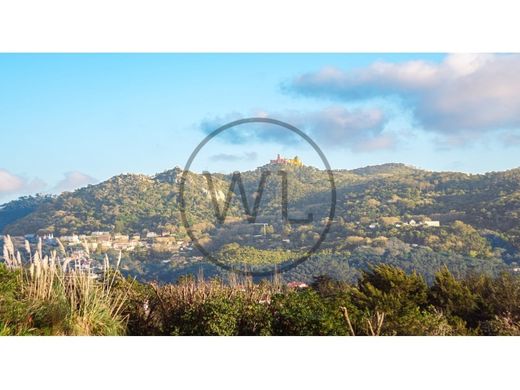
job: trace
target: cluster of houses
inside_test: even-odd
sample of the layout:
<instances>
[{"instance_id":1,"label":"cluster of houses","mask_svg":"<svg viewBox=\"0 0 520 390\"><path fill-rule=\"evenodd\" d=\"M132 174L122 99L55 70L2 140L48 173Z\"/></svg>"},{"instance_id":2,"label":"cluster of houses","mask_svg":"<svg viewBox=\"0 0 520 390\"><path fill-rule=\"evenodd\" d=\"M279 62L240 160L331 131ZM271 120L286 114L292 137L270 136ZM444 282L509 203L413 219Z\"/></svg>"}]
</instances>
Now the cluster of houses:
<instances>
[{"instance_id":1,"label":"cluster of houses","mask_svg":"<svg viewBox=\"0 0 520 390\"><path fill-rule=\"evenodd\" d=\"M435 220L431 220L423 221L418 222L413 219L412 219L408 222L397 223L393 225L397 228L400 228L404 226L419 227L427 227L425 228L434 227L440 227L440 221ZM379 223L375 222L377 223L372 223L367 226L371 229L375 229L379 227Z\"/></svg>"},{"instance_id":2,"label":"cluster of houses","mask_svg":"<svg viewBox=\"0 0 520 390\"><path fill-rule=\"evenodd\" d=\"M33 234L26 235L24 238L30 242L37 242L40 238L45 245L54 246L59 246L58 239L63 246L70 247L80 246L85 247L92 251L101 250L101 251L114 250L126 251L130 252L140 248L163 250L186 251L193 251L192 245L182 240L178 240L176 236L167 233L161 234L153 232L149 232L143 235L136 234L132 235L128 235L103 231L95 231L88 235L84 234L80 235L74 234L57 238L52 234L47 234L40 236Z\"/></svg>"}]
</instances>

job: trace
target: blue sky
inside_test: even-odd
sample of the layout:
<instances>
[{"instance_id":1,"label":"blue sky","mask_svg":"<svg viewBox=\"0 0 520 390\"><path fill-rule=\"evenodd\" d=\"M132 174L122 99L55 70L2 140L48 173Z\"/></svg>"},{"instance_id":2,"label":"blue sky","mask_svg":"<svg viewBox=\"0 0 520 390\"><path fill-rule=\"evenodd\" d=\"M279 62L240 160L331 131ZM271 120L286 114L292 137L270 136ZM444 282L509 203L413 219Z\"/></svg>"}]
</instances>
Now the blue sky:
<instances>
[{"instance_id":1,"label":"blue sky","mask_svg":"<svg viewBox=\"0 0 520 390\"><path fill-rule=\"evenodd\" d=\"M476 173L520 167L520 58L516 55L371 54L0 54L0 203L22 195L39 192L57 193L104 180L121 173L153 174L177 166L184 166L191 152L208 132L231 120L251 116L267 116L294 124L311 136L326 154L333 168L351 168L388 162L401 162L432 170L452 170ZM248 169L262 165L277 154L301 156L307 163L321 167L319 160L309 147L268 129L244 127L241 138L229 134L211 142L194 164L195 170L228 171Z\"/></svg>"}]
</instances>

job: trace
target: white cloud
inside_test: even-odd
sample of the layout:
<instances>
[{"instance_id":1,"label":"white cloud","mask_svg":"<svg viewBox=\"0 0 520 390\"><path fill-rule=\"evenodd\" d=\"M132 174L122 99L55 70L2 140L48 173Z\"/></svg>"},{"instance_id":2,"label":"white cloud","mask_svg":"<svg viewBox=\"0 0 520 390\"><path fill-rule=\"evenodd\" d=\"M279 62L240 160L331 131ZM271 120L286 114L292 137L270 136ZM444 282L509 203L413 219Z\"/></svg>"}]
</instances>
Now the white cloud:
<instances>
[{"instance_id":1,"label":"white cloud","mask_svg":"<svg viewBox=\"0 0 520 390\"><path fill-rule=\"evenodd\" d=\"M338 69L326 68L314 73L305 74L294 79L285 89L296 94L348 101L394 96L399 97L411 110L416 121L425 129L440 134L445 140L455 143L465 142L485 133L507 130L516 132L520 127L520 55L460 54L449 55L440 63L431 63L423 61L411 61L403 63L377 62L368 67L352 71L343 71Z\"/></svg>"},{"instance_id":2,"label":"white cloud","mask_svg":"<svg viewBox=\"0 0 520 390\"><path fill-rule=\"evenodd\" d=\"M0 169L0 197L11 194L26 194L34 192L41 190L45 187L45 183L39 179L34 179L30 180L18 175L16 175L4 169Z\"/></svg>"},{"instance_id":3,"label":"white cloud","mask_svg":"<svg viewBox=\"0 0 520 390\"><path fill-rule=\"evenodd\" d=\"M0 170L0 193L12 193L18 191L22 189L25 183L20 177L16 176L5 170Z\"/></svg>"},{"instance_id":4,"label":"white cloud","mask_svg":"<svg viewBox=\"0 0 520 390\"><path fill-rule=\"evenodd\" d=\"M264 111L254 113L250 115L242 115L237 113L224 117L227 119L218 118L202 121L201 128L207 133L225 124L229 119L234 120L247 117L268 117L286 122L304 131L319 144L331 147L349 149L353 151L372 151L391 148L395 146L396 135L392 133L383 131L388 119L380 109L349 109L335 106L316 111L287 111L270 113ZM253 124L243 128L231 129L218 137L234 144L243 144L249 142L275 142L290 145L294 145L302 141L295 134L273 125L259 124ZM239 156L217 156L221 159L237 158Z\"/></svg>"},{"instance_id":5,"label":"white cloud","mask_svg":"<svg viewBox=\"0 0 520 390\"><path fill-rule=\"evenodd\" d=\"M222 161L224 162L247 161L254 161L256 160L258 156L256 152L245 152L247 153L239 154L233 154L221 153L210 156L210 160L214 162L218 162Z\"/></svg>"},{"instance_id":6,"label":"white cloud","mask_svg":"<svg viewBox=\"0 0 520 390\"><path fill-rule=\"evenodd\" d=\"M90 184L94 184L99 181L90 176L85 174L78 171L72 171L64 174L65 178L59 182L52 190L54 192L59 192L72 191L79 188L84 187Z\"/></svg>"},{"instance_id":7,"label":"white cloud","mask_svg":"<svg viewBox=\"0 0 520 390\"><path fill-rule=\"evenodd\" d=\"M307 128L315 139L322 144L332 147L347 148L353 151L372 151L393 148L395 135L388 133L384 133L383 130L387 120L382 111L378 109L361 109L351 110L340 107L330 107L320 111L304 113L293 119L296 121L301 121L303 127Z\"/></svg>"}]
</instances>

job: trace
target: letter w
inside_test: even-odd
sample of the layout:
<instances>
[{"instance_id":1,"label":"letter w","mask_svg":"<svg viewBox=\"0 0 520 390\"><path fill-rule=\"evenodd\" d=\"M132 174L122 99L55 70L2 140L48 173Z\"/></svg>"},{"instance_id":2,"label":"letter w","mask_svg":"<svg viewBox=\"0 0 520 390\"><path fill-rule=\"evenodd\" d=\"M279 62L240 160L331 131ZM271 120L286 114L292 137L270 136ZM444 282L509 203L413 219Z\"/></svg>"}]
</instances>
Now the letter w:
<instances>
[{"instance_id":1,"label":"letter w","mask_svg":"<svg viewBox=\"0 0 520 390\"><path fill-rule=\"evenodd\" d=\"M236 184L238 183L238 185L241 196L242 203L246 213L248 222L251 223L255 223L258 213L267 178L271 173L268 171L264 171L261 176L261 178L254 202L253 211L251 212L242 180L240 172L235 172L232 177L232 179L226 198L222 212L220 210L211 174L208 172L202 172L207 181L211 196L212 203L215 211L215 215L218 223L222 224L225 222Z\"/></svg>"}]
</instances>

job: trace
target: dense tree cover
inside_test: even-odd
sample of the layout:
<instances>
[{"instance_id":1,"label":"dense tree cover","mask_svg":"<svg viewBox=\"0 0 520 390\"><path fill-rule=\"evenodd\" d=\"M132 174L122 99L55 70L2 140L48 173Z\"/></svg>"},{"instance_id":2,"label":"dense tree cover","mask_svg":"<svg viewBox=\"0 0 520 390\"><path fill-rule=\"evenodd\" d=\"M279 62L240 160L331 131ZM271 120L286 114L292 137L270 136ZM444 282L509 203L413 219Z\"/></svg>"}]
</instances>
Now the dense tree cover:
<instances>
[{"instance_id":1,"label":"dense tree cover","mask_svg":"<svg viewBox=\"0 0 520 390\"><path fill-rule=\"evenodd\" d=\"M22 197L16 200L2 206L0 206L0 233L8 225L30 214L46 203L51 202L53 198L51 196L37 195L35 196L30 196Z\"/></svg>"},{"instance_id":2,"label":"dense tree cover","mask_svg":"<svg viewBox=\"0 0 520 390\"><path fill-rule=\"evenodd\" d=\"M323 250L314 255L306 262L282 275L287 281L298 280L309 282L319 275L326 275L342 281L355 282L359 277L361 272L378 265L389 265L397 267L409 272L415 271L421 274L427 282L432 282L438 269L446 267L454 274L459 277L474 273L490 275L496 275L503 271L507 268L503 262L497 259L481 259L448 253L439 253L425 247L414 248L409 245L398 240L389 240L386 247L359 247L350 252Z\"/></svg>"},{"instance_id":3,"label":"dense tree cover","mask_svg":"<svg viewBox=\"0 0 520 390\"><path fill-rule=\"evenodd\" d=\"M407 272L395 266L381 264L362 271L357 282L339 281L328 276L315 277L309 288L290 288L277 277L270 281L264 280L258 283L248 278L242 279L229 275L226 283L219 279L205 279L188 276L182 278L175 284L162 285L137 282L132 279L125 279L117 273L104 279L110 286L110 295L128 298L122 301L121 315L127 319L115 334L142 335L462 335L520 335L520 276L502 272L495 276L475 273L458 279L445 267L438 270L432 283L427 283L418 272ZM69 334L70 330L64 318L67 314L66 305L53 299L35 298L25 292L19 270L8 269L0 263L0 335L24 334L31 335ZM95 334L104 334L102 326ZM114 330L107 326L111 335ZM89 305L96 307L94 300Z\"/></svg>"},{"instance_id":4,"label":"dense tree cover","mask_svg":"<svg viewBox=\"0 0 520 390\"><path fill-rule=\"evenodd\" d=\"M434 282L430 285L416 272L408 273L394 266L380 265L362 272L358 283L345 283L325 276L316 278L310 288L294 289L281 286L277 280L256 284L246 281L237 284L225 285L218 281L198 282L191 278L184 279L174 286L154 286L143 289L133 297L131 307L136 308L145 296L149 304L147 313L130 311L129 331L133 334L263 335L519 335L520 327L520 277L504 273L494 277L476 274L463 278L456 278L444 267L436 274Z\"/></svg>"},{"instance_id":5,"label":"dense tree cover","mask_svg":"<svg viewBox=\"0 0 520 390\"><path fill-rule=\"evenodd\" d=\"M130 299L125 305L128 334L193 335L460 335L465 334L520 335L520 280L511 270L520 263L520 169L477 175L429 172L398 164L388 164L349 171L334 171L338 196L337 216L321 249L306 262L270 281L255 279L237 282L236 278L192 252L181 256L146 248L124 254L122 271L125 276L137 277L139 281L118 280L117 286L128 291ZM300 217L312 212L315 217L312 223L285 225L280 221L281 211L282 183L276 171L281 167L267 166L241 174L250 207L255 202L262 173L272 169L260 203L261 214L266 227L249 229L243 220L243 207L237 187L230 204L228 222L223 229L217 222L206 180L203 175L189 174L186 187L187 215L195 234L224 262L248 267L280 265L312 246L319 236L330 205L329 181L326 173L311 167L283 167L288 173L290 215ZM51 232L57 235L103 230L126 233L149 231L169 231L184 239L186 232L181 228L179 194L180 168L151 177L140 175L120 175L100 184L55 197L26 197L0 207L0 230L16 235ZM18 275L0 264L0 334L58 334L62 323L59 304L24 299ZM232 176L215 174L213 181L221 208ZM419 223L432 219L441 221L440 228L410 224L412 219ZM310 284L311 288L294 290L285 286L293 280ZM207 281L196 280L189 275L203 275ZM147 283L155 280L173 284L159 285Z\"/></svg>"},{"instance_id":6,"label":"dense tree cover","mask_svg":"<svg viewBox=\"0 0 520 390\"><path fill-rule=\"evenodd\" d=\"M471 270L494 273L506 264L513 267L520 262L520 231L518 225L520 209L520 169L476 175L448 172L430 172L399 164L387 164L379 166L334 171L338 197L336 217L331 230L322 246L323 251L289 275L309 282L318 271L351 281L359 276L359 271L372 264L393 264L408 270L416 269L430 281L437 267L445 265L453 272L463 274ZM206 178L202 175L189 173L186 185L187 218L194 227L194 232L212 252L224 254L228 244L240 244L234 248L245 256L232 255L234 259L243 259L245 263L265 262L268 257L275 263L283 261L282 250L303 251L309 249L317 240L323 228L323 219L328 213L330 205L330 184L326 172L310 167L283 167L288 176L289 215L296 217L313 213L315 218L311 224L287 226L281 222L281 206L282 182L278 173L280 166L268 165L241 175L250 208L258 195L258 186L263 173L270 170L260 204L260 220L269 224L261 238L243 222L243 207L237 186L231 200L227 222L224 228L217 223ZM40 232L52 232L58 235L104 230L127 233L150 231L169 231L184 239L186 234L180 220L179 189L181 170L176 169L151 177L140 175L120 175L96 186L91 186L53 198L35 201L28 199L10 203L0 210L0 221L4 221L4 232L16 235ZM151 264L133 264L135 273L146 279L145 272L164 281L170 281L202 265L187 258L186 262L163 265L154 260L167 258L167 254L135 253L132 257ZM231 175L215 174L213 180L221 210L230 184ZM441 221L441 227L414 226L407 223L413 219L419 223L431 219ZM210 264L203 264L204 272L218 274ZM248 247L256 247L259 252L246 253Z\"/></svg>"},{"instance_id":7,"label":"dense tree cover","mask_svg":"<svg viewBox=\"0 0 520 390\"><path fill-rule=\"evenodd\" d=\"M338 192L338 215L344 222L377 221L386 218L387 225L414 217L440 219L444 225L459 220L476 228L486 228L500 232L510 233L513 241L518 231L517 222L520 210L520 170L476 175L445 172L441 173L424 171L398 164L388 164L349 171L341 170L333 171ZM179 221L178 194L181 169L176 169L151 177L140 175L121 175L95 186L91 186L71 193L64 193L48 205L44 204L29 216L8 227L7 232L34 233L33 229L52 229L71 233L98 228L111 228L127 232L162 227L169 223L176 227ZM290 208L303 212L312 211L326 215L330 204L330 184L326 172L310 167L285 167L288 177ZM281 180L275 171L280 168L269 166L242 173L242 179L251 204L262 174L266 169L271 171L262 199L262 213L269 215L280 214ZM188 201L196 205L193 215L201 219L214 219L214 213L208 194L208 184L202 175L190 174L186 185ZM231 175L214 174L213 179L216 189L224 194L228 191ZM14 202L5 207L10 210L27 208L21 203ZM233 205L239 209L243 207L234 197Z\"/></svg>"},{"instance_id":8,"label":"dense tree cover","mask_svg":"<svg viewBox=\"0 0 520 390\"><path fill-rule=\"evenodd\" d=\"M92 185L73 192L64 193L50 202L45 202L38 209L4 228L4 232L16 235L51 232L57 235L84 233L95 231L111 231L121 233L141 232L147 230L178 231L180 227L179 202L179 180L180 170L176 169L159 175L153 178L142 175L120 175L98 185ZM190 175L186 187L193 202L202 204L201 199L206 199L203 190L203 178L198 175ZM197 214L191 217L196 222L208 219L210 215L209 202L206 207L193 207ZM217 178L216 185L219 190L222 185Z\"/></svg>"},{"instance_id":9,"label":"dense tree cover","mask_svg":"<svg viewBox=\"0 0 520 390\"><path fill-rule=\"evenodd\" d=\"M264 250L246 246L241 246L235 242L224 246L217 254L216 259L223 264L234 265L241 265L253 267L266 265L279 264L297 257L297 254L281 250Z\"/></svg>"},{"instance_id":10,"label":"dense tree cover","mask_svg":"<svg viewBox=\"0 0 520 390\"><path fill-rule=\"evenodd\" d=\"M338 192L338 216L347 222L370 220L377 222L379 218L409 219L415 216L424 216L443 220L445 225L458 219L477 228L486 228L515 235L520 208L520 170L476 175L445 172L441 173L424 171L398 164L388 164L349 171L333 171ZM150 229L169 222L174 226L178 224L178 188L181 173L180 168L151 177L140 175L120 175L100 184L62 195L53 201L51 207L36 211L32 216L9 227L8 231L32 233L28 230L53 228L77 233L79 229L87 229L92 225L96 227L115 228L115 224L123 231ZM328 175L323 171L310 167L295 168L287 166L290 206L303 212L310 210L326 214L327 204L330 200ZM262 205L266 214L278 214L282 182L275 171L280 168L268 166L241 174L247 194L253 195L258 188L262 172L267 169L271 170L263 196ZM207 195L207 183L202 175L191 174L186 186L188 190L187 199L202 207L199 217L213 219L213 211ZM212 176L217 190L227 193L231 176L216 174ZM21 203L12 203L5 207L10 209L23 208Z\"/></svg>"},{"instance_id":11,"label":"dense tree cover","mask_svg":"<svg viewBox=\"0 0 520 390\"><path fill-rule=\"evenodd\" d=\"M487 229L504 234L508 241L518 247L518 227L520 183L520 169L482 175L471 175L447 172L437 173L402 167L394 173L392 166L370 167L367 179L363 181L338 187L344 201L339 207L345 211L341 216L346 223L354 223L360 221L380 222L383 217L398 217L404 222L414 218L419 221L425 218L440 220L442 224L457 229L451 225L458 220L477 229ZM392 234L401 234L394 228L388 227L383 230ZM456 235L457 231L447 229L446 234ZM476 248L477 252L483 248Z\"/></svg>"},{"instance_id":12,"label":"dense tree cover","mask_svg":"<svg viewBox=\"0 0 520 390\"><path fill-rule=\"evenodd\" d=\"M408 272L418 271L429 284L434 280L437 270L446 267L459 278L474 273L484 274L492 276L509 269L505 263L499 259L482 259L445 252L436 252L426 247L414 247L394 238L385 241L384 246L364 246L356 247L351 250L340 250L324 249L314 254L306 261L294 268L281 274L280 278L286 282L296 281L310 283L317 277L324 275L345 282L356 282L363 271L375 266L384 264L398 267ZM128 253L123 255L123 273L143 281L160 281L164 283L174 283L183 276L201 273L207 277L218 277L226 279L226 272L207 260L199 257L179 257L163 262L164 256L155 257L147 252L140 254ZM230 244L222 250L220 260L225 264L248 271L274 270L273 264L277 264L279 268L294 259L297 253L257 249L252 247L244 247L237 244ZM118 255L114 251L113 256ZM262 279L254 279L258 282Z\"/></svg>"}]
</instances>

